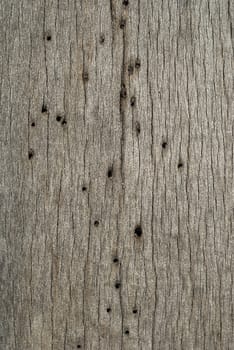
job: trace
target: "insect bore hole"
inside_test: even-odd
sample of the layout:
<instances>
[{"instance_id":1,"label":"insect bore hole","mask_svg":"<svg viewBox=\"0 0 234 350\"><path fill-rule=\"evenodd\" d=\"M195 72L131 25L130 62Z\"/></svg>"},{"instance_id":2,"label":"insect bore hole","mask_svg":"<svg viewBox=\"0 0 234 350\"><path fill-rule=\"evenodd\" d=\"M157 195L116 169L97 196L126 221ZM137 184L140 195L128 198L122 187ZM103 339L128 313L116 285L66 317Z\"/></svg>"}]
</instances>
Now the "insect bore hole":
<instances>
[{"instance_id":1,"label":"insect bore hole","mask_svg":"<svg viewBox=\"0 0 234 350\"><path fill-rule=\"evenodd\" d=\"M44 103L42 106L41 112L44 113L48 112L47 111L47 107Z\"/></svg>"},{"instance_id":2,"label":"insect bore hole","mask_svg":"<svg viewBox=\"0 0 234 350\"><path fill-rule=\"evenodd\" d=\"M140 225L138 225L137 227L136 225L135 231L134 231L136 236L139 237L143 236L142 235L142 229Z\"/></svg>"},{"instance_id":3,"label":"insect bore hole","mask_svg":"<svg viewBox=\"0 0 234 350\"><path fill-rule=\"evenodd\" d=\"M135 96L132 96L130 102L131 106L134 107L136 102L136 100Z\"/></svg>"},{"instance_id":4,"label":"insect bore hole","mask_svg":"<svg viewBox=\"0 0 234 350\"><path fill-rule=\"evenodd\" d=\"M122 286L121 285L120 281L116 281L115 284L115 288L118 289Z\"/></svg>"},{"instance_id":5,"label":"insect bore hole","mask_svg":"<svg viewBox=\"0 0 234 350\"><path fill-rule=\"evenodd\" d=\"M184 164L182 163L184 162L179 162L178 164L178 168L182 168Z\"/></svg>"},{"instance_id":6,"label":"insect bore hole","mask_svg":"<svg viewBox=\"0 0 234 350\"><path fill-rule=\"evenodd\" d=\"M34 155L34 153L33 149L30 149L28 153L28 157L30 161L33 157Z\"/></svg>"}]
</instances>

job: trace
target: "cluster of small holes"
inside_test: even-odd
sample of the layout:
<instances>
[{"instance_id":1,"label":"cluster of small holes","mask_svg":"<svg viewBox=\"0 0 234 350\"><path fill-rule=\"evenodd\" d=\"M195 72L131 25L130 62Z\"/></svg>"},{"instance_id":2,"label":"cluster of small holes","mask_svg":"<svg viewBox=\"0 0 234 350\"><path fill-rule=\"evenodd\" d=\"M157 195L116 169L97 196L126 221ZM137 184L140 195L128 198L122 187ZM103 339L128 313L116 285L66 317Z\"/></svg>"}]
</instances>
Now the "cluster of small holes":
<instances>
[{"instance_id":1,"label":"cluster of small holes","mask_svg":"<svg viewBox=\"0 0 234 350\"><path fill-rule=\"evenodd\" d=\"M64 115L64 117L60 116L62 115L58 115L56 116L56 120L59 124L61 121L61 125L64 126L67 124L67 121Z\"/></svg>"},{"instance_id":2,"label":"cluster of small holes","mask_svg":"<svg viewBox=\"0 0 234 350\"><path fill-rule=\"evenodd\" d=\"M83 81L86 82L89 80L89 75L87 71L84 71L82 77L83 77Z\"/></svg>"},{"instance_id":3,"label":"cluster of small holes","mask_svg":"<svg viewBox=\"0 0 234 350\"><path fill-rule=\"evenodd\" d=\"M121 98L126 98L127 96L127 91L125 85L123 84L121 88L120 95Z\"/></svg>"},{"instance_id":4,"label":"cluster of small holes","mask_svg":"<svg viewBox=\"0 0 234 350\"><path fill-rule=\"evenodd\" d=\"M135 63L136 70L137 69L139 69L141 65L141 62L139 58L136 58Z\"/></svg>"}]
</instances>

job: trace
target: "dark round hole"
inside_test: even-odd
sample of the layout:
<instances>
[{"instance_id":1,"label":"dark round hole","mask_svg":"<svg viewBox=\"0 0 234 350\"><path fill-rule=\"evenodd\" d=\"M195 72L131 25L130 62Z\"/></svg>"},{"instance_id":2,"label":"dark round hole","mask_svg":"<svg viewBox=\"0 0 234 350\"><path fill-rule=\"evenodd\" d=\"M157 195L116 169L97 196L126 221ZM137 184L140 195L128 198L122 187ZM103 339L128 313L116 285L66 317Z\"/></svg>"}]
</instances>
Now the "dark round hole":
<instances>
[{"instance_id":1,"label":"dark round hole","mask_svg":"<svg viewBox=\"0 0 234 350\"><path fill-rule=\"evenodd\" d=\"M181 162L178 163L178 168L179 168L183 167L183 163Z\"/></svg>"},{"instance_id":2,"label":"dark round hole","mask_svg":"<svg viewBox=\"0 0 234 350\"><path fill-rule=\"evenodd\" d=\"M31 125L33 127L35 127L35 122L32 122Z\"/></svg>"},{"instance_id":3,"label":"dark round hole","mask_svg":"<svg viewBox=\"0 0 234 350\"><path fill-rule=\"evenodd\" d=\"M135 315L138 311L135 307L132 312L133 312Z\"/></svg>"},{"instance_id":4,"label":"dark round hole","mask_svg":"<svg viewBox=\"0 0 234 350\"><path fill-rule=\"evenodd\" d=\"M106 309L107 313L110 313L111 312L111 308L109 307Z\"/></svg>"},{"instance_id":5,"label":"dark round hole","mask_svg":"<svg viewBox=\"0 0 234 350\"><path fill-rule=\"evenodd\" d=\"M129 75L132 75L134 71L134 69L133 65L130 64L128 67L128 71Z\"/></svg>"},{"instance_id":6,"label":"dark round hole","mask_svg":"<svg viewBox=\"0 0 234 350\"><path fill-rule=\"evenodd\" d=\"M126 20L125 19L121 19L120 22L120 28L123 29L124 29L126 24Z\"/></svg>"},{"instance_id":7,"label":"dark round hole","mask_svg":"<svg viewBox=\"0 0 234 350\"><path fill-rule=\"evenodd\" d=\"M88 81L89 80L89 76L88 72L84 71L86 72L83 72L83 79L84 81Z\"/></svg>"},{"instance_id":8,"label":"dark round hole","mask_svg":"<svg viewBox=\"0 0 234 350\"><path fill-rule=\"evenodd\" d=\"M81 345L78 344L77 347L78 349L81 348Z\"/></svg>"},{"instance_id":9,"label":"dark round hole","mask_svg":"<svg viewBox=\"0 0 234 350\"><path fill-rule=\"evenodd\" d=\"M131 106L133 107L135 105L136 99L134 96L132 96L130 102Z\"/></svg>"},{"instance_id":10,"label":"dark round hole","mask_svg":"<svg viewBox=\"0 0 234 350\"><path fill-rule=\"evenodd\" d=\"M163 142L162 144L162 148L164 148L164 150L167 146L167 142Z\"/></svg>"},{"instance_id":11,"label":"dark round hole","mask_svg":"<svg viewBox=\"0 0 234 350\"><path fill-rule=\"evenodd\" d=\"M127 328L125 331L126 336L127 335L129 335L129 330Z\"/></svg>"},{"instance_id":12,"label":"dark round hole","mask_svg":"<svg viewBox=\"0 0 234 350\"><path fill-rule=\"evenodd\" d=\"M51 41L51 35L47 35L46 39L48 40L46 41Z\"/></svg>"},{"instance_id":13,"label":"dark round hole","mask_svg":"<svg viewBox=\"0 0 234 350\"><path fill-rule=\"evenodd\" d=\"M116 257L114 257L113 260L114 263L118 263L119 261L120 260Z\"/></svg>"},{"instance_id":14,"label":"dark round hole","mask_svg":"<svg viewBox=\"0 0 234 350\"><path fill-rule=\"evenodd\" d=\"M64 127L67 123L66 119L64 118L62 121L62 125L64 125Z\"/></svg>"},{"instance_id":15,"label":"dark round hole","mask_svg":"<svg viewBox=\"0 0 234 350\"><path fill-rule=\"evenodd\" d=\"M28 158L31 159L32 159L34 155L34 152L31 148L28 153Z\"/></svg>"},{"instance_id":16,"label":"dark round hole","mask_svg":"<svg viewBox=\"0 0 234 350\"><path fill-rule=\"evenodd\" d=\"M97 221L94 221L94 225L95 227L99 226L99 221L95 220Z\"/></svg>"},{"instance_id":17,"label":"dark round hole","mask_svg":"<svg viewBox=\"0 0 234 350\"><path fill-rule=\"evenodd\" d=\"M129 1L127 0L123 0L123 5L128 6L129 5Z\"/></svg>"},{"instance_id":18,"label":"dark round hole","mask_svg":"<svg viewBox=\"0 0 234 350\"><path fill-rule=\"evenodd\" d=\"M138 70L140 68L141 64L141 62L139 58L137 58L135 62L135 66Z\"/></svg>"},{"instance_id":19,"label":"dark round hole","mask_svg":"<svg viewBox=\"0 0 234 350\"><path fill-rule=\"evenodd\" d=\"M135 228L135 232L134 230L136 236L141 237L142 233L142 229L140 225L139 225Z\"/></svg>"},{"instance_id":20,"label":"dark round hole","mask_svg":"<svg viewBox=\"0 0 234 350\"><path fill-rule=\"evenodd\" d=\"M56 118L56 121L60 122L62 119L62 118L59 114Z\"/></svg>"},{"instance_id":21,"label":"dark round hole","mask_svg":"<svg viewBox=\"0 0 234 350\"><path fill-rule=\"evenodd\" d=\"M102 45L105 41L105 35L102 33L100 36L100 42Z\"/></svg>"},{"instance_id":22,"label":"dark round hole","mask_svg":"<svg viewBox=\"0 0 234 350\"><path fill-rule=\"evenodd\" d=\"M107 174L110 179L113 175L113 170L114 169L110 168L109 167L108 172Z\"/></svg>"},{"instance_id":23,"label":"dark round hole","mask_svg":"<svg viewBox=\"0 0 234 350\"><path fill-rule=\"evenodd\" d=\"M84 187L83 185L82 190L84 193L87 189L87 187L85 186Z\"/></svg>"},{"instance_id":24,"label":"dark round hole","mask_svg":"<svg viewBox=\"0 0 234 350\"><path fill-rule=\"evenodd\" d=\"M127 96L127 91L124 85L123 85L120 92L120 97L122 98L126 98Z\"/></svg>"},{"instance_id":25,"label":"dark round hole","mask_svg":"<svg viewBox=\"0 0 234 350\"><path fill-rule=\"evenodd\" d=\"M118 281L116 281L115 286L116 289L119 289L121 287L121 283Z\"/></svg>"},{"instance_id":26,"label":"dark round hole","mask_svg":"<svg viewBox=\"0 0 234 350\"><path fill-rule=\"evenodd\" d=\"M136 129L137 135L139 135L141 130L140 125L140 124L137 120L136 125Z\"/></svg>"}]
</instances>

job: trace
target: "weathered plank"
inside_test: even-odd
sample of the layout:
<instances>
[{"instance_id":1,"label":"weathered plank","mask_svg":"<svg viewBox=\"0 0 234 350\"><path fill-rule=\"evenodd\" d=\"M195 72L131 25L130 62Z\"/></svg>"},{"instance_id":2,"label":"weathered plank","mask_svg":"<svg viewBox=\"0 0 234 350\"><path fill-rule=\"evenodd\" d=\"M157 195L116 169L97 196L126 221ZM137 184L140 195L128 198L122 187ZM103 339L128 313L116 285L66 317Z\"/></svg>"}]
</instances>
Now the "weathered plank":
<instances>
[{"instance_id":1,"label":"weathered plank","mask_svg":"<svg viewBox=\"0 0 234 350\"><path fill-rule=\"evenodd\" d=\"M233 289L233 80L232 72L233 44L233 2L226 0L137 0L69 0L2 0L0 4L1 80L1 120L0 134L1 148L0 171L1 180L0 201L1 248L0 350L116 349L171 350L226 350L234 348Z\"/></svg>"}]
</instances>

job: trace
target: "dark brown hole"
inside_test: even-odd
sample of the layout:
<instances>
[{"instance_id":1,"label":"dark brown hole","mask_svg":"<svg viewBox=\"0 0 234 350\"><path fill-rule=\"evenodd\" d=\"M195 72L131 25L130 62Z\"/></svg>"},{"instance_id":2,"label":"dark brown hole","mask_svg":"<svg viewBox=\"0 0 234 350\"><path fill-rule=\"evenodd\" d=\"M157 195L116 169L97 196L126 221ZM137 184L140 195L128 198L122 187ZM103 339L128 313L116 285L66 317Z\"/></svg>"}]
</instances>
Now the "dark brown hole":
<instances>
[{"instance_id":1,"label":"dark brown hole","mask_svg":"<svg viewBox=\"0 0 234 350\"><path fill-rule=\"evenodd\" d=\"M115 286L116 289L119 289L121 287L121 283L118 281L116 281Z\"/></svg>"},{"instance_id":2,"label":"dark brown hole","mask_svg":"<svg viewBox=\"0 0 234 350\"><path fill-rule=\"evenodd\" d=\"M108 170L107 175L110 179L113 175L113 169L111 166Z\"/></svg>"},{"instance_id":3,"label":"dark brown hole","mask_svg":"<svg viewBox=\"0 0 234 350\"><path fill-rule=\"evenodd\" d=\"M136 125L136 131L139 136L141 130L140 125L140 124L137 120Z\"/></svg>"},{"instance_id":4,"label":"dark brown hole","mask_svg":"<svg viewBox=\"0 0 234 350\"><path fill-rule=\"evenodd\" d=\"M44 113L48 112L47 111L47 107L44 103L42 106L41 112Z\"/></svg>"},{"instance_id":5,"label":"dark brown hole","mask_svg":"<svg viewBox=\"0 0 234 350\"><path fill-rule=\"evenodd\" d=\"M62 121L62 125L64 125L64 127L67 123L66 119L64 118Z\"/></svg>"},{"instance_id":6,"label":"dark brown hole","mask_svg":"<svg viewBox=\"0 0 234 350\"><path fill-rule=\"evenodd\" d=\"M85 186L84 187L83 185L82 190L84 193L87 189L87 187Z\"/></svg>"},{"instance_id":7,"label":"dark brown hole","mask_svg":"<svg viewBox=\"0 0 234 350\"><path fill-rule=\"evenodd\" d=\"M132 75L134 71L134 69L133 65L130 64L128 67L128 71L129 75Z\"/></svg>"},{"instance_id":8,"label":"dark brown hole","mask_svg":"<svg viewBox=\"0 0 234 350\"><path fill-rule=\"evenodd\" d=\"M113 260L114 263L118 263L119 261L120 260L116 257L114 257Z\"/></svg>"},{"instance_id":9,"label":"dark brown hole","mask_svg":"<svg viewBox=\"0 0 234 350\"><path fill-rule=\"evenodd\" d=\"M127 335L129 335L129 330L127 328L124 333Z\"/></svg>"},{"instance_id":10,"label":"dark brown hole","mask_svg":"<svg viewBox=\"0 0 234 350\"><path fill-rule=\"evenodd\" d=\"M126 24L126 20L125 19L121 19L120 22L120 28L123 29L124 29Z\"/></svg>"},{"instance_id":11,"label":"dark brown hole","mask_svg":"<svg viewBox=\"0 0 234 350\"><path fill-rule=\"evenodd\" d=\"M31 125L33 127L35 127L35 122L32 122Z\"/></svg>"},{"instance_id":12,"label":"dark brown hole","mask_svg":"<svg viewBox=\"0 0 234 350\"><path fill-rule=\"evenodd\" d=\"M100 40L99 40L102 45L105 41L105 35L102 33L100 36Z\"/></svg>"},{"instance_id":13,"label":"dark brown hole","mask_svg":"<svg viewBox=\"0 0 234 350\"><path fill-rule=\"evenodd\" d=\"M183 167L183 163L181 162L178 163L178 168L179 168Z\"/></svg>"},{"instance_id":14,"label":"dark brown hole","mask_svg":"<svg viewBox=\"0 0 234 350\"><path fill-rule=\"evenodd\" d=\"M32 159L34 155L34 152L31 148L28 153L28 158L31 159Z\"/></svg>"},{"instance_id":15,"label":"dark brown hole","mask_svg":"<svg viewBox=\"0 0 234 350\"><path fill-rule=\"evenodd\" d=\"M162 144L162 148L164 148L164 150L167 146L167 142L163 142Z\"/></svg>"},{"instance_id":16,"label":"dark brown hole","mask_svg":"<svg viewBox=\"0 0 234 350\"><path fill-rule=\"evenodd\" d=\"M138 70L140 68L141 64L140 60L138 57L135 62L135 66Z\"/></svg>"},{"instance_id":17,"label":"dark brown hole","mask_svg":"<svg viewBox=\"0 0 234 350\"><path fill-rule=\"evenodd\" d=\"M125 85L123 85L121 89L120 94L121 98L126 98L127 96L127 91L125 87Z\"/></svg>"},{"instance_id":18,"label":"dark brown hole","mask_svg":"<svg viewBox=\"0 0 234 350\"><path fill-rule=\"evenodd\" d=\"M132 95L130 102L130 103L132 107L135 106L136 98L133 96Z\"/></svg>"},{"instance_id":19,"label":"dark brown hole","mask_svg":"<svg viewBox=\"0 0 234 350\"><path fill-rule=\"evenodd\" d=\"M129 5L129 1L127 0L123 0L123 5L128 6Z\"/></svg>"},{"instance_id":20,"label":"dark brown hole","mask_svg":"<svg viewBox=\"0 0 234 350\"><path fill-rule=\"evenodd\" d=\"M141 237L142 233L142 229L140 225L139 225L135 228L135 232L134 230L136 236Z\"/></svg>"},{"instance_id":21,"label":"dark brown hole","mask_svg":"<svg viewBox=\"0 0 234 350\"><path fill-rule=\"evenodd\" d=\"M138 311L135 307L132 312L133 312L135 315Z\"/></svg>"},{"instance_id":22,"label":"dark brown hole","mask_svg":"<svg viewBox=\"0 0 234 350\"><path fill-rule=\"evenodd\" d=\"M110 313L111 312L111 308L109 307L106 309L107 313Z\"/></svg>"},{"instance_id":23,"label":"dark brown hole","mask_svg":"<svg viewBox=\"0 0 234 350\"><path fill-rule=\"evenodd\" d=\"M56 118L56 121L60 122L62 119L62 118L59 114Z\"/></svg>"},{"instance_id":24,"label":"dark brown hole","mask_svg":"<svg viewBox=\"0 0 234 350\"><path fill-rule=\"evenodd\" d=\"M97 227L99 226L99 221L95 220L97 221L94 221L94 226Z\"/></svg>"},{"instance_id":25,"label":"dark brown hole","mask_svg":"<svg viewBox=\"0 0 234 350\"><path fill-rule=\"evenodd\" d=\"M51 37L52 39L51 35L47 35L46 39L48 40L46 41L51 41Z\"/></svg>"},{"instance_id":26,"label":"dark brown hole","mask_svg":"<svg viewBox=\"0 0 234 350\"><path fill-rule=\"evenodd\" d=\"M83 72L83 79L84 81L88 81L89 80L89 76L88 72L84 71L86 72Z\"/></svg>"},{"instance_id":27,"label":"dark brown hole","mask_svg":"<svg viewBox=\"0 0 234 350\"><path fill-rule=\"evenodd\" d=\"M81 344L80 346L78 343L77 348L81 348Z\"/></svg>"}]
</instances>

